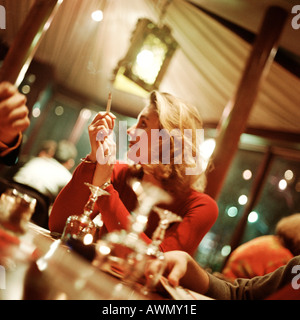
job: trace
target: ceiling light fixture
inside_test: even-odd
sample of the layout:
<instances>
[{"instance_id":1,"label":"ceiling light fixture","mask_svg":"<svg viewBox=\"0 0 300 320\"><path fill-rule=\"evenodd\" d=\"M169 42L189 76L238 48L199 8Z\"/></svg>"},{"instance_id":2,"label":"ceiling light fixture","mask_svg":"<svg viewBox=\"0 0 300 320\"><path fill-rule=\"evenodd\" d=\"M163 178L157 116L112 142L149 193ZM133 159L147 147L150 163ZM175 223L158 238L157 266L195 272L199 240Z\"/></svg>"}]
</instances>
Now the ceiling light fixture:
<instances>
[{"instance_id":1,"label":"ceiling light fixture","mask_svg":"<svg viewBox=\"0 0 300 320\"><path fill-rule=\"evenodd\" d=\"M136 27L132 34L130 47L124 58L120 60L114 71L113 82L115 88L142 96L146 96L153 90L157 90L170 62L171 59L178 45L174 38L172 37L170 28L165 25L159 26L148 19L144 18L138 20Z\"/></svg>"}]
</instances>

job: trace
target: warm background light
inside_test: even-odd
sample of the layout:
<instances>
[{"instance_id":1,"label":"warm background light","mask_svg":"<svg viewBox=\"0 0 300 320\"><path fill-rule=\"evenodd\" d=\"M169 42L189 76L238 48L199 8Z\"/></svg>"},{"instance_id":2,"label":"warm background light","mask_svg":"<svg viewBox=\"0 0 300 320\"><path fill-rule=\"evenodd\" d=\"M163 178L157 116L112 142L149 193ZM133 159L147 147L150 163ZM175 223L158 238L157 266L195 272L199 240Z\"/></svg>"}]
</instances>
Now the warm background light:
<instances>
[{"instance_id":1,"label":"warm background light","mask_svg":"<svg viewBox=\"0 0 300 320\"><path fill-rule=\"evenodd\" d=\"M93 20L97 22L99 22L103 20L103 12L101 10L97 10L93 12L92 15L91 14Z\"/></svg>"}]
</instances>

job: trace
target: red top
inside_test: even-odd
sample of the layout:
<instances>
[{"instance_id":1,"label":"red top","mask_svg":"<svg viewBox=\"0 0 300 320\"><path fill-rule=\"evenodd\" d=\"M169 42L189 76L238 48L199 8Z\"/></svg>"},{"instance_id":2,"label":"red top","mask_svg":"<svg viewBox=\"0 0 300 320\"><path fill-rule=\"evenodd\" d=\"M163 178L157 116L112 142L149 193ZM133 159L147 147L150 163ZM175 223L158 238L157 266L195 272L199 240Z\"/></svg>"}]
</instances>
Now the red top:
<instances>
[{"instance_id":1,"label":"red top","mask_svg":"<svg viewBox=\"0 0 300 320\"><path fill-rule=\"evenodd\" d=\"M182 222L171 224L166 233L165 238L161 245L161 251L182 250L194 254L201 240L213 225L217 218L218 214L218 208L216 202L206 194L192 190L186 197L178 197L170 204L163 207L177 214L183 218ZM121 164L117 163L114 167L113 173L111 178L112 184L105 189L112 195L99 197L96 203L96 208L97 212L101 212L104 224L108 232L118 229L125 229L128 224L128 220L131 211L135 209L137 202L136 196L132 189L127 184L128 179L132 177L132 173L127 164ZM79 215L83 212L83 208L90 194L88 187L84 186L84 182L92 183L95 168L95 164L89 164L82 162L76 169L71 180L64 188L56 199L49 220L49 227L51 231L62 232L64 228L66 220L70 215ZM151 237L158 224L159 218L155 212L151 212L148 221L147 227L142 237L147 243L151 243Z\"/></svg>"},{"instance_id":2,"label":"red top","mask_svg":"<svg viewBox=\"0 0 300 320\"><path fill-rule=\"evenodd\" d=\"M281 266L287 264L289 260L293 258L293 254L286 248L282 245L278 237L274 235L265 235L253 239L241 245L235 250L231 254L222 273L227 278L233 280L237 278L252 278L256 276L262 276L275 270Z\"/></svg>"}]
</instances>

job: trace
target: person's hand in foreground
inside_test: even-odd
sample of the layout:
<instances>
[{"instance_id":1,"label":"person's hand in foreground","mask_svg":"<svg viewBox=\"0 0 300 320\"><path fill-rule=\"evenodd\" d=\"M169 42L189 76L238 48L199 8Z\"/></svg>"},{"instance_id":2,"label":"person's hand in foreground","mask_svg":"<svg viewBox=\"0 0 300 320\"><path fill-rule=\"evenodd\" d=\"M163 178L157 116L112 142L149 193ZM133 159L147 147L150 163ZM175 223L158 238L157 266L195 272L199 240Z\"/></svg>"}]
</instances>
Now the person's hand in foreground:
<instances>
[{"instance_id":1,"label":"person's hand in foreground","mask_svg":"<svg viewBox=\"0 0 300 320\"><path fill-rule=\"evenodd\" d=\"M207 272L200 267L197 263L188 253L181 251L170 251L164 253L165 260L166 264L166 268L164 274L167 278L170 284L175 287L179 285L192 290L199 293L204 294L207 292L209 285L209 278ZM156 274L159 267L159 262L152 262L147 268L145 272L146 278L151 277Z\"/></svg>"},{"instance_id":2,"label":"person's hand in foreground","mask_svg":"<svg viewBox=\"0 0 300 320\"><path fill-rule=\"evenodd\" d=\"M19 93L18 89L13 85L7 82L1 82L0 85L0 142L1 142L8 146L12 145L17 139L21 133L27 129L30 123L28 116L29 111L26 105L26 98L23 94Z\"/></svg>"}]
</instances>

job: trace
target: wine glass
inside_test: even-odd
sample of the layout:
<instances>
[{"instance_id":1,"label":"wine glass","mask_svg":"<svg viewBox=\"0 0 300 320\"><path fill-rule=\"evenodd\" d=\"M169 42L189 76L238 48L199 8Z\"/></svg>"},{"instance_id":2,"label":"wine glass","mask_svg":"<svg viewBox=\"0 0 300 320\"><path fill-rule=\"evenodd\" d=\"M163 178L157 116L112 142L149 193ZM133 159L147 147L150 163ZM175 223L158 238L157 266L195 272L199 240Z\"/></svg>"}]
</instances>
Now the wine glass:
<instances>
[{"instance_id":1,"label":"wine glass","mask_svg":"<svg viewBox=\"0 0 300 320\"><path fill-rule=\"evenodd\" d=\"M18 234L24 234L26 231L27 224L31 218L36 206L36 199L13 188L8 188L5 192L1 194L0 201L0 224L4 229L8 230L13 233Z\"/></svg>"},{"instance_id":2,"label":"wine glass","mask_svg":"<svg viewBox=\"0 0 300 320\"><path fill-rule=\"evenodd\" d=\"M122 279L124 284L134 286L136 282L142 278L146 261L145 258L145 254L147 250L147 244L140 236L145 229L148 221L148 217L154 205L158 203L167 203L171 201L171 198L169 194L163 190L149 183L143 183L133 179L130 183L137 196L138 202L138 206L134 213L133 213L129 230L119 230L110 233L96 243L96 257L93 263L102 270L106 271ZM111 295L115 298L118 296Z\"/></svg>"},{"instance_id":3,"label":"wine glass","mask_svg":"<svg viewBox=\"0 0 300 320\"><path fill-rule=\"evenodd\" d=\"M67 242L69 239L74 238L77 240L82 241L86 245L93 243L94 238L97 228L95 224L90 217L93 212L94 207L95 203L99 196L108 195L111 194L104 190L100 187L87 183L84 184L89 187L91 193L87 202L85 206L82 214L78 216L77 215L73 215L68 218L61 238L62 242Z\"/></svg>"},{"instance_id":4,"label":"wine glass","mask_svg":"<svg viewBox=\"0 0 300 320\"><path fill-rule=\"evenodd\" d=\"M148 294L157 284L160 278L163 273L165 268L165 264L163 252L161 251L159 247L163 240L165 236L166 231L171 223L178 222L182 221L182 218L176 214L168 210L161 208L157 206L153 206L153 210L159 215L160 221L156 229L153 234L152 238L152 242L147 247L145 255L145 259L147 260L147 265L155 261L157 262L156 267L156 271L155 275L152 274L148 276L145 284L142 290L143 294Z\"/></svg>"},{"instance_id":5,"label":"wine glass","mask_svg":"<svg viewBox=\"0 0 300 320\"><path fill-rule=\"evenodd\" d=\"M182 221L182 218L176 214L168 210L160 208L161 207L155 206L154 205L153 209L159 216L160 220L159 224L152 236L152 242L148 247L147 252L152 255L156 255L156 254L161 252L159 248L159 246L163 240L165 236L165 233L171 223L175 222L179 222Z\"/></svg>"}]
</instances>

